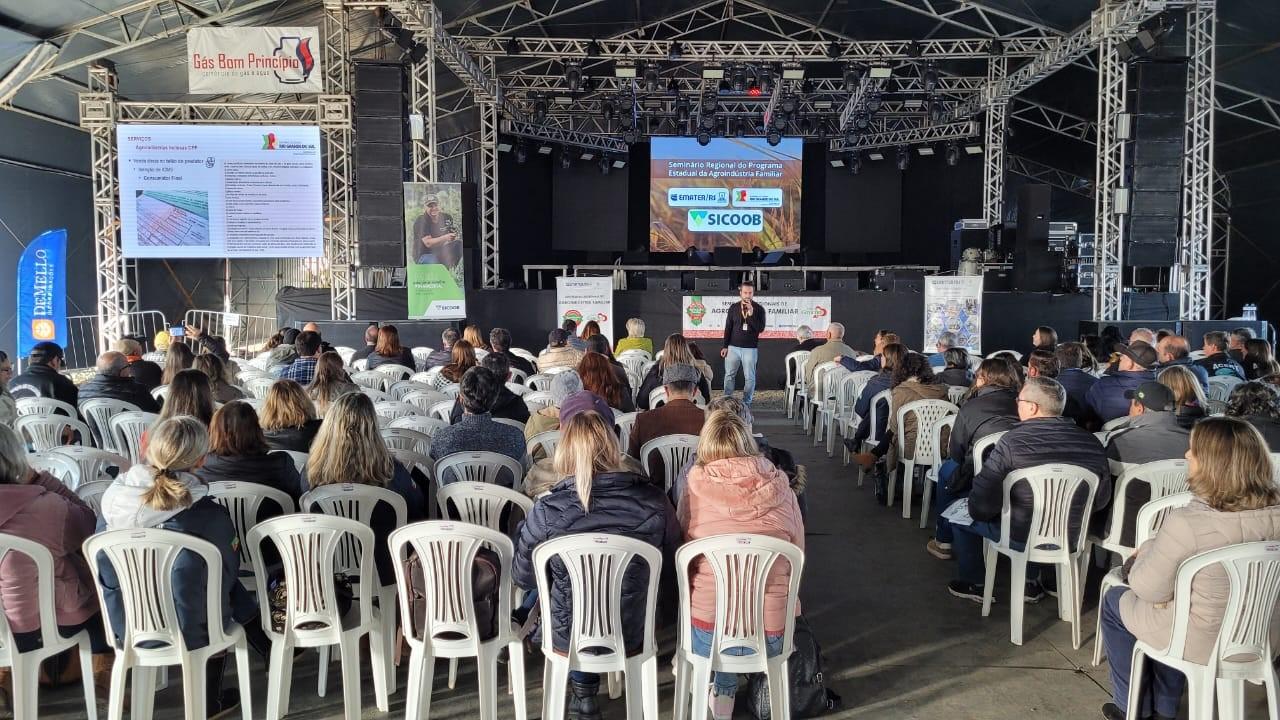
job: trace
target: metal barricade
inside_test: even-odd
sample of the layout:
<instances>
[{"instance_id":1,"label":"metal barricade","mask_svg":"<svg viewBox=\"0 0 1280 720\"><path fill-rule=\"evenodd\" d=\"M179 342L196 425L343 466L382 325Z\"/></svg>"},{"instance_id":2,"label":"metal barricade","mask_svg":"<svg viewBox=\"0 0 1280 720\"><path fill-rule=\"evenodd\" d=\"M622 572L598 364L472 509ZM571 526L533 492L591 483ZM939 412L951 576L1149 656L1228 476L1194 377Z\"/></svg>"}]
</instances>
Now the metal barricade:
<instances>
[{"instance_id":1,"label":"metal barricade","mask_svg":"<svg viewBox=\"0 0 1280 720\"><path fill-rule=\"evenodd\" d=\"M97 315L80 315L67 317L67 339L64 347L65 365L68 370L76 370L94 368L98 354L108 349L99 347L98 331L99 319ZM161 311L149 310L126 313L124 318L125 335L140 338L144 351L155 350L151 344L153 337L161 330L167 330L169 326Z\"/></svg>"},{"instance_id":2,"label":"metal barricade","mask_svg":"<svg viewBox=\"0 0 1280 720\"><path fill-rule=\"evenodd\" d=\"M272 317L204 310L188 310L184 316L184 324L199 327L202 331L225 338L229 355L240 358L251 358L260 353L267 340L277 331L276 318Z\"/></svg>"}]
</instances>

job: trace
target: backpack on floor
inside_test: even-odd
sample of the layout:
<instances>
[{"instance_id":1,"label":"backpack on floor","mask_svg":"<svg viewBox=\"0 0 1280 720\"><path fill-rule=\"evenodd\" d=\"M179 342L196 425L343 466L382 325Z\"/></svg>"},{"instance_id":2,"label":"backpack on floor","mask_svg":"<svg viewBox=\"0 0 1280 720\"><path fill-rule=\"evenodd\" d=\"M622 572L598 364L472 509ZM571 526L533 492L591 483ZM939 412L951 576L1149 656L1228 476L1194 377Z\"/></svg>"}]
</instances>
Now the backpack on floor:
<instances>
[{"instance_id":1,"label":"backpack on floor","mask_svg":"<svg viewBox=\"0 0 1280 720\"><path fill-rule=\"evenodd\" d=\"M841 697L824 686L823 663L820 647L806 619L802 616L796 618L793 638L794 650L788 661L791 713L792 718L812 718L840 708L842 703ZM766 678L762 672L751 676L748 692L748 705L751 716L759 720L770 720L769 690Z\"/></svg>"}]
</instances>

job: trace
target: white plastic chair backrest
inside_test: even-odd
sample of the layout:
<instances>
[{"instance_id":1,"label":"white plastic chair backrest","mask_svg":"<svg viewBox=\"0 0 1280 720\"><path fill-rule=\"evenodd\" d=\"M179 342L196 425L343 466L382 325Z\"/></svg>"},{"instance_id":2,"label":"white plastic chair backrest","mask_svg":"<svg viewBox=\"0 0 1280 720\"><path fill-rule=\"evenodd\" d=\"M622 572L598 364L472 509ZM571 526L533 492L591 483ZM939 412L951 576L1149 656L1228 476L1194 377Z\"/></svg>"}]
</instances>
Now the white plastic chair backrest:
<instances>
[{"instance_id":1,"label":"white plastic chair backrest","mask_svg":"<svg viewBox=\"0 0 1280 720\"><path fill-rule=\"evenodd\" d=\"M389 387L391 383L407 379L415 373L415 370L398 364L383 364L376 367L374 371L381 373L391 378L383 388Z\"/></svg>"},{"instance_id":2,"label":"white plastic chair backrest","mask_svg":"<svg viewBox=\"0 0 1280 720\"><path fill-rule=\"evenodd\" d=\"M368 361L367 357L352 361L351 367L358 372L362 372L367 371Z\"/></svg>"},{"instance_id":3,"label":"white plastic chair backrest","mask_svg":"<svg viewBox=\"0 0 1280 720\"><path fill-rule=\"evenodd\" d=\"M444 367L443 365L437 365L428 369L422 373L425 382L434 388L439 385L439 379Z\"/></svg>"},{"instance_id":4,"label":"white plastic chair backrest","mask_svg":"<svg viewBox=\"0 0 1280 720\"><path fill-rule=\"evenodd\" d=\"M78 410L70 404L53 398L35 397L17 398L15 402L18 416L61 414L68 417L78 417Z\"/></svg>"},{"instance_id":5,"label":"white plastic chair backrest","mask_svg":"<svg viewBox=\"0 0 1280 720\"><path fill-rule=\"evenodd\" d=\"M393 399L400 401L404 401L404 396L413 392L429 390L434 392L434 388L423 383L416 382L411 379L395 381L388 389L387 392Z\"/></svg>"},{"instance_id":6,"label":"white plastic chair backrest","mask_svg":"<svg viewBox=\"0 0 1280 720\"><path fill-rule=\"evenodd\" d=\"M1170 511L1188 504L1194 499L1194 495L1189 491L1185 491L1168 495L1157 500L1153 500L1144 504L1138 511L1136 522L1135 547L1140 546L1155 535L1162 526Z\"/></svg>"},{"instance_id":7,"label":"white plastic chair backrest","mask_svg":"<svg viewBox=\"0 0 1280 720\"><path fill-rule=\"evenodd\" d=\"M647 354L631 355L625 353L618 359L620 364L625 368L629 375L633 375L643 377L643 368L649 361Z\"/></svg>"},{"instance_id":8,"label":"white plastic chair backrest","mask_svg":"<svg viewBox=\"0 0 1280 720\"><path fill-rule=\"evenodd\" d=\"M551 430L536 434L527 441L528 452L532 455L536 448L541 448L543 453L547 457L553 457L556 449L561 439L561 430Z\"/></svg>"},{"instance_id":9,"label":"white plastic chair backrest","mask_svg":"<svg viewBox=\"0 0 1280 720\"><path fill-rule=\"evenodd\" d=\"M404 417L416 415L421 412L419 408L413 404L391 400L385 401L375 402L374 407L376 416L388 422Z\"/></svg>"},{"instance_id":10,"label":"white plastic chair backrest","mask_svg":"<svg viewBox=\"0 0 1280 720\"><path fill-rule=\"evenodd\" d=\"M552 378L550 374L537 373L526 378L525 383L529 388L535 391L546 391L550 389Z\"/></svg>"},{"instance_id":11,"label":"white plastic chair backrest","mask_svg":"<svg viewBox=\"0 0 1280 720\"><path fill-rule=\"evenodd\" d=\"M541 390L528 393L521 398L529 409L531 413L543 408L551 406L555 404L554 399L550 392L545 390Z\"/></svg>"},{"instance_id":12,"label":"white plastic chair backrest","mask_svg":"<svg viewBox=\"0 0 1280 720\"><path fill-rule=\"evenodd\" d=\"M653 478L650 466L651 455L656 452L661 456L663 463L663 468L665 479L665 489L669 491L679 470L683 467L697 447L700 436L685 434L674 434L651 439L640 448L640 460L647 475Z\"/></svg>"},{"instance_id":13,"label":"white plastic chair backrest","mask_svg":"<svg viewBox=\"0 0 1280 720\"><path fill-rule=\"evenodd\" d=\"M1007 431L1000 431L983 436L974 442L972 451L974 474L980 473L989 450L995 446Z\"/></svg>"},{"instance_id":14,"label":"white plastic chair backrest","mask_svg":"<svg viewBox=\"0 0 1280 720\"><path fill-rule=\"evenodd\" d=\"M441 419L424 415L416 415L399 418L392 421L385 427L389 429L400 429L416 431L430 438L439 430L449 426L449 422Z\"/></svg>"},{"instance_id":15,"label":"white plastic chair backrest","mask_svg":"<svg viewBox=\"0 0 1280 720\"><path fill-rule=\"evenodd\" d=\"M1197 573L1216 565L1225 573L1229 588L1225 610L1211 662L1218 666L1218 677L1229 677L1233 671L1245 671L1260 679L1259 671L1274 672L1269 666L1273 649L1269 640L1271 622L1280 594L1280 541L1261 541L1231 545L1200 553L1182 562L1178 569L1173 596L1173 630L1167 653L1172 657L1185 660L1186 643L1192 608L1192 582Z\"/></svg>"},{"instance_id":16,"label":"white plastic chair backrest","mask_svg":"<svg viewBox=\"0 0 1280 720\"><path fill-rule=\"evenodd\" d=\"M374 389L385 392L391 378L392 377L375 369L371 370L362 371L350 374L351 381L364 388Z\"/></svg>"},{"instance_id":17,"label":"white plastic chair backrest","mask_svg":"<svg viewBox=\"0 0 1280 720\"><path fill-rule=\"evenodd\" d=\"M675 560L682 619L691 617L691 594L689 583L691 565L701 556L710 567L715 579L715 627L711 650L713 656L730 648L746 648L754 651L756 656L746 662L760 667L766 656L765 596L770 569L781 559L790 566L786 601L783 657L790 656L796 606L805 557L803 549L781 539L755 534L723 534L688 542L677 550ZM690 624L685 621L680 630L684 648L690 648Z\"/></svg>"},{"instance_id":18,"label":"white plastic chair backrest","mask_svg":"<svg viewBox=\"0 0 1280 720\"><path fill-rule=\"evenodd\" d=\"M83 549L97 589L101 606L107 607L99 567L100 559L105 559L114 570L123 607L123 647L143 656L149 653L172 656L174 650L187 651L175 601L176 595L172 580L174 567L183 552L195 553L205 565L204 589L207 615L204 624L208 632L210 645L225 645L228 641L224 631L222 609L225 592L222 586L222 555L212 543L190 534L158 529L123 529L99 533L84 540ZM156 642L166 645L150 651L139 646Z\"/></svg>"},{"instance_id":19,"label":"white plastic chair backrest","mask_svg":"<svg viewBox=\"0 0 1280 720\"><path fill-rule=\"evenodd\" d=\"M115 446L115 440L110 430L110 418L119 413L132 411L139 412L141 408L129 402L107 398L94 398L80 402L80 410L90 428L99 447L117 452L120 450Z\"/></svg>"},{"instance_id":20,"label":"white plastic chair backrest","mask_svg":"<svg viewBox=\"0 0 1280 720\"><path fill-rule=\"evenodd\" d=\"M523 434L525 423L512 418L494 417L493 420L496 423L507 425L517 429Z\"/></svg>"},{"instance_id":21,"label":"white plastic chair backrest","mask_svg":"<svg viewBox=\"0 0 1280 720\"><path fill-rule=\"evenodd\" d=\"M1231 392L1235 386L1243 382L1239 377L1232 375L1230 376L1214 376L1209 378L1208 398L1214 400L1224 402L1228 401Z\"/></svg>"},{"instance_id":22,"label":"white plastic chair backrest","mask_svg":"<svg viewBox=\"0 0 1280 720\"><path fill-rule=\"evenodd\" d=\"M575 369L573 367L567 366L557 366L555 367L551 367L544 370L543 373L549 375L553 375Z\"/></svg>"},{"instance_id":23,"label":"white plastic chair backrest","mask_svg":"<svg viewBox=\"0 0 1280 720\"><path fill-rule=\"evenodd\" d=\"M1021 361L1022 355L1019 351L1013 350L997 350L986 355L986 359L991 359L1003 353L1007 353L1013 355L1016 360Z\"/></svg>"},{"instance_id":24,"label":"white plastic chair backrest","mask_svg":"<svg viewBox=\"0 0 1280 720\"><path fill-rule=\"evenodd\" d=\"M897 410L896 425L896 439L900 455L904 459L921 462L926 461L933 456L933 425L947 415L958 414L959 408L951 402L935 399L923 399L906 403ZM906 440L905 423L908 415L914 415L916 420L916 434L912 457L907 457L905 444Z\"/></svg>"},{"instance_id":25,"label":"white plastic chair backrest","mask_svg":"<svg viewBox=\"0 0 1280 720\"><path fill-rule=\"evenodd\" d=\"M939 469L943 460L944 451L948 448L949 433L953 430L957 415L953 414L944 417L933 424L930 433L930 448L931 453L926 459L932 468ZM917 456L922 455L917 444ZM944 429L948 434L944 439Z\"/></svg>"},{"instance_id":26,"label":"white plastic chair backrest","mask_svg":"<svg viewBox=\"0 0 1280 720\"><path fill-rule=\"evenodd\" d=\"M824 391L825 387L823 384L824 378L828 373L838 368L843 368L840 364L833 361L827 361L818 364L814 369L813 374L813 384L816 392L820 394ZM821 399L825 400L830 395L820 395ZM810 398L811 402L817 398Z\"/></svg>"},{"instance_id":27,"label":"white plastic chair backrest","mask_svg":"<svg viewBox=\"0 0 1280 720\"><path fill-rule=\"evenodd\" d=\"M396 575L397 592L406 640L412 644L425 644L471 648L478 653L481 637L474 608L473 566L477 552L484 546L497 553L499 559L498 606L495 616L500 624L511 614L511 569L514 553L512 541L500 532L473 524L446 520L418 522L394 531L388 539ZM421 565L423 587L414 587L414 580L407 572L411 549ZM413 606L419 597L426 604L421 627L416 627L418 619Z\"/></svg>"},{"instance_id":28,"label":"white plastic chair backrest","mask_svg":"<svg viewBox=\"0 0 1280 720\"><path fill-rule=\"evenodd\" d=\"M1123 416L1112 419L1103 424L1101 431L1109 433L1124 426L1129 422L1130 418L1129 416Z\"/></svg>"},{"instance_id":29,"label":"white plastic chair backrest","mask_svg":"<svg viewBox=\"0 0 1280 720\"><path fill-rule=\"evenodd\" d=\"M509 381L505 383L505 387L516 396L522 396L530 391L528 387L516 381Z\"/></svg>"},{"instance_id":30,"label":"white plastic chair backrest","mask_svg":"<svg viewBox=\"0 0 1280 720\"><path fill-rule=\"evenodd\" d=\"M163 351L153 351L142 354L141 359L149 362L160 363L164 363L166 359L167 353Z\"/></svg>"},{"instance_id":31,"label":"white plastic chair backrest","mask_svg":"<svg viewBox=\"0 0 1280 720\"><path fill-rule=\"evenodd\" d=\"M243 382L243 388L255 398L265 400L270 389L277 379L269 376L251 377Z\"/></svg>"},{"instance_id":32,"label":"white plastic chair backrest","mask_svg":"<svg viewBox=\"0 0 1280 720\"><path fill-rule=\"evenodd\" d=\"M421 372L417 372L408 379L411 382L417 383L434 390L434 376L439 372L423 371Z\"/></svg>"},{"instance_id":33,"label":"white plastic chair backrest","mask_svg":"<svg viewBox=\"0 0 1280 720\"><path fill-rule=\"evenodd\" d=\"M432 349L424 346L418 346L411 349L411 353L415 361L415 365L420 366L425 365Z\"/></svg>"},{"instance_id":34,"label":"white plastic chair backrest","mask_svg":"<svg viewBox=\"0 0 1280 720\"><path fill-rule=\"evenodd\" d=\"M28 596L34 593L40 622L39 632L43 647L55 647L66 640L58 637L55 611L54 564L50 550L39 543L10 534L0 534L0 563L5 563L11 553L24 556L35 565L36 573L34 587L21 587L21 594ZM17 651L12 631L4 611L3 597L0 597L0 664L10 666L13 662L13 656Z\"/></svg>"},{"instance_id":35,"label":"white plastic chair backrest","mask_svg":"<svg viewBox=\"0 0 1280 720\"><path fill-rule=\"evenodd\" d=\"M374 388L361 386L359 391L371 399L374 403L393 400L392 399L391 395L384 391Z\"/></svg>"},{"instance_id":36,"label":"white plastic chair backrest","mask_svg":"<svg viewBox=\"0 0 1280 720\"><path fill-rule=\"evenodd\" d=\"M511 367L509 370L509 383L507 384L514 383L519 384L527 390L527 386L524 384L529 374L520 368Z\"/></svg>"},{"instance_id":37,"label":"white plastic chair backrest","mask_svg":"<svg viewBox=\"0 0 1280 720\"><path fill-rule=\"evenodd\" d=\"M296 511L293 499L283 491L259 483L231 481L209 482L208 494L217 503L227 509L234 527L238 544L241 571L253 571L257 548L248 541L248 532L258 521L259 511L264 500L272 500L282 508L284 514L290 514Z\"/></svg>"},{"instance_id":38,"label":"white plastic chair backrest","mask_svg":"<svg viewBox=\"0 0 1280 720\"><path fill-rule=\"evenodd\" d=\"M411 428L395 427L385 427L380 429L380 434L388 449L399 449L410 450L425 454L429 453L431 438L427 434ZM438 423L442 421L431 419Z\"/></svg>"},{"instance_id":39,"label":"white plastic chair backrest","mask_svg":"<svg viewBox=\"0 0 1280 720\"><path fill-rule=\"evenodd\" d=\"M1189 490L1188 477L1190 471L1186 459L1170 459L1141 464L1127 468L1116 481L1114 486L1117 493L1121 492L1125 484L1136 479L1148 483L1151 491L1151 500L1157 500L1170 495Z\"/></svg>"},{"instance_id":40,"label":"white plastic chair backrest","mask_svg":"<svg viewBox=\"0 0 1280 720\"><path fill-rule=\"evenodd\" d=\"M552 558L560 558L570 583L572 602L568 654L571 667L600 657L580 652L586 648L612 650L608 658L620 664L627 654L621 613L623 604L622 587L625 574L633 560L643 561L648 570L642 653L655 652L654 628L657 593L662 560L661 551L648 543L618 535L599 533L583 533L563 536L540 544L534 549L532 559L538 590L543 628L554 627L552 616L555 597L549 582L548 571ZM553 654L553 632L542 632L543 655Z\"/></svg>"},{"instance_id":41,"label":"white plastic chair backrest","mask_svg":"<svg viewBox=\"0 0 1280 720\"><path fill-rule=\"evenodd\" d=\"M304 494L299 501L300 513L317 513L352 520L367 528L371 527L371 521L374 510L380 502L390 506L395 514L397 528L405 525L407 521L407 505L404 498L393 490L365 485L344 483L326 485L315 488ZM363 551L348 541L343 543L334 571L350 575L358 575ZM372 553L372 542L368 550Z\"/></svg>"},{"instance_id":42,"label":"white plastic chair backrest","mask_svg":"<svg viewBox=\"0 0 1280 720\"><path fill-rule=\"evenodd\" d=\"M114 477L118 477L130 469L132 464L127 458L114 452L96 448L81 446L61 446L50 451L50 454L65 457L76 463L79 469L79 479L76 485L68 484L69 489L75 490L79 483L103 479L108 480L113 479L112 475L106 471L110 468L116 468L117 472Z\"/></svg>"},{"instance_id":43,"label":"white plastic chair backrest","mask_svg":"<svg viewBox=\"0 0 1280 720\"><path fill-rule=\"evenodd\" d=\"M442 393L433 389L428 390L422 389L415 389L407 392L401 397L401 401L414 405L420 410L429 413L432 406L437 403L451 399Z\"/></svg>"},{"instance_id":44,"label":"white plastic chair backrest","mask_svg":"<svg viewBox=\"0 0 1280 720\"><path fill-rule=\"evenodd\" d=\"M159 418L156 413L136 412L130 411L116 414L110 419L110 427L115 440L117 451L129 459L134 464L141 462L141 436Z\"/></svg>"},{"instance_id":45,"label":"white plastic chair backrest","mask_svg":"<svg viewBox=\"0 0 1280 720\"><path fill-rule=\"evenodd\" d=\"M389 451L398 462L408 470L411 471L415 468L419 469L428 479L434 480L434 462L427 453L416 450L393 447L388 447ZM429 445L427 451L429 452Z\"/></svg>"},{"instance_id":46,"label":"white plastic chair backrest","mask_svg":"<svg viewBox=\"0 0 1280 720\"><path fill-rule=\"evenodd\" d=\"M837 414L844 416L852 415L852 410L867 383L877 374L873 371L858 371L842 375L836 394L837 402Z\"/></svg>"},{"instance_id":47,"label":"white plastic chair backrest","mask_svg":"<svg viewBox=\"0 0 1280 720\"><path fill-rule=\"evenodd\" d=\"M92 445L92 434L88 426L74 416L66 416L58 414L41 414L17 416L13 424L13 430L21 437L29 441L36 452L44 452L64 445L64 431L69 429L80 433L82 444Z\"/></svg>"},{"instance_id":48,"label":"white plastic chair backrest","mask_svg":"<svg viewBox=\"0 0 1280 720\"><path fill-rule=\"evenodd\" d=\"M815 371L815 383L819 392L819 396L825 404L836 399L840 382L843 377L852 374L840 364L834 364L834 366L827 368L820 378Z\"/></svg>"},{"instance_id":49,"label":"white plastic chair backrest","mask_svg":"<svg viewBox=\"0 0 1280 720\"><path fill-rule=\"evenodd\" d=\"M869 440L874 441L882 434L884 429L879 427L879 420L878 407L882 402L886 408L886 423L893 420L887 417L888 410L892 405L892 394L891 389L886 389L875 394L870 400L868 414L868 420L870 424L870 431Z\"/></svg>"},{"instance_id":50,"label":"white plastic chair backrest","mask_svg":"<svg viewBox=\"0 0 1280 720\"><path fill-rule=\"evenodd\" d=\"M429 416L439 419L446 422L450 421L452 410L456 402L451 399L447 399L433 404L429 411Z\"/></svg>"},{"instance_id":51,"label":"white plastic chair backrest","mask_svg":"<svg viewBox=\"0 0 1280 720\"><path fill-rule=\"evenodd\" d=\"M617 359L621 362L631 358L637 358L648 361L653 359L651 353L645 350L637 348L633 348L622 352L618 355Z\"/></svg>"},{"instance_id":52,"label":"white plastic chair backrest","mask_svg":"<svg viewBox=\"0 0 1280 720\"><path fill-rule=\"evenodd\" d=\"M958 406L959 405L970 388L964 386L950 385L947 391L948 401Z\"/></svg>"},{"instance_id":53,"label":"white plastic chair backrest","mask_svg":"<svg viewBox=\"0 0 1280 720\"><path fill-rule=\"evenodd\" d=\"M459 397L460 393L460 383L449 383L440 387L439 391L449 399L455 399Z\"/></svg>"},{"instance_id":54,"label":"white plastic chair backrest","mask_svg":"<svg viewBox=\"0 0 1280 720\"><path fill-rule=\"evenodd\" d=\"M794 386L802 375L801 374L804 364L811 351L799 350L787 354L784 359L786 378L786 386Z\"/></svg>"},{"instance_id":55,"label":"white plastic chair backrest","mask_svg":"<svg viewBox=\"0 0 1280 720\"><path fill-rule=\"evenodd\" d=\"M34 471L47 473L60 481L69 489L74 490L81 484L83 476L79 463L70 458L52 451L45 452L28 453L25 458L28 465Z\"/></svg>"},{"instance_id":56,"label":"white plastic chair backrest","mask_svg":"<svg viewBox=\"0 0 1280 720\"><path fill-rule=\"evenodd\" d=\"M169 387L166 383L165 385L160 385L152 389L150 392L154 399L160 402L164 402L168 399L169 391Z\"/></svg>"},{"instance_id":57,"label":"white plastic chair backrest","mask_svg":"<svg viewBox=\"0 0 1280 720\"><path fill-rule=\"evenodd\" d=\"M507 507L513 505L521 509L520 518L526 518L533 507L533 500L520 492L490 483L459 481L442 486L437 492L438 505L443 515L450 517L448 511L451 502L461 522L479 525L497 531L503 531L500 522Z\"/></svg>"},{"instance_id":58,"label":"white plastic chair backrest","mask_svg":"<svg viewBox=\"0 0 1280 720\"><path fill-rule=\"evenodd\" d=\"M333 351L337 352L341 359L344 366L350 365L352 357L356 351L354 348L343 346L335 346Z\"/></svg>"},{"instance_id":59,"label":"white plastic chair backrest","mask_svg":"<svg viewBox=\"0 0 1280 720\"><path fill-rule=\"evenodd\" d=\"M536 362L536 356L526 349L513 347L509 349L510 353L525 359L531 362Z\"/></svg>"},{"instance_id":60,"label":"white plastic chair backrest","mask_svg":"<svg viewBox=\"0 0 1280 720\"><path fill-rule=\"evenodd\" d=\"M1010 472L1003 481L1003 507L1001 512L1000 547L1009 548L1012 517L1011 489L1017 482L1025 482L1029 487L1032 497L1032 509L1026 546L1027 552L1044 551L1050 546L1055 546L1058 553L1069 554L1069 548L1084 549L1090 516L1099 479L1095 473L1078 466L1067 464L1044 464ZM1086 499L1076 537L1072 538L1069 524L1073 499L1082 484L1087 486Z\"/></svg>"},{"instance_id":61,"label":"white plastic chair backrest","mask_svg":"<svg viewBox=\"0 0 1280 720\"><path fill-rule=\"evenodd\" d=\"M80 498L94 510L95 514L100 516L100 509L102 494L112 485L114 481L104 480L83 482L77 487L75 491Z\"/></svg>"},{"instance_id":62,"label":"white plastic chair backrest","mask_svg":"<svg viewBox=\"0 0 1280 720\"><path fill-rule=\"evenodd\" d=\"M435 465L435 476L442 485L455 481L497 483L502 470L506 469L510 474L513 483L518 485L523 480L524 472L520 462L508 456L493 452L481 451L454 453L439 459ZM452 475L452 481L445 475L446 471Z\"/></svg>"},{"instance_id":63,"label":"white plastic chair backrest","mask_svg":"<svg viewBox=\"0 0 1280 720\"><path fill-rule=\"evenodd\" d=\"M665 385L659 385L650 392L648 400L650 409L656 409L667 402L667 391Z\"/></svg>"},{"instance_id":64,"label":"white plastic chair backrest","mask_svg":"<svg viewBox=\"0 0 1280 720\"><path fill-rule=\"evenodd\" d=\"M625 455L629 446L629 439L639 412L615 414L614 419L615 428L618 432L619 436L619 447Z\"/></svg>"},{"instance_id":65,"label":"white plastic chair backrest","mask_svg":"<svg viewBox=\"0 0 1280 720\"><path fill-rule=\"evenodd\" d=\"M335 572L358 577L357 595L360 621L367 624L372 616L373 579L376 573L374 558L375 535L367 524L347 518L313 513L299 513L271 518L252 527L249 532L249 543L255 546L254 558L262 557L259 549L264 539L269 538L277 547L282 563L284 580L289 588L284 627L302 636L328 636L337 639L342 627L341 609L336 596ZM266 568L254 567L258 599L268 597L268 575ZM263 629L273 635L269 604L264 602L260 604ZM298 627L309 623L320 623L323 627L318 630L302 630ZM344 556L353 554L354 560L348 561Z\"/></svg>"},{"instance_id":66,"label":"white plastic chair backrest","mask_svg":"<svg viewBox=\"0 0 1280 720\"><path fill-rule=\"evenodd\" d=\"M283 450L273 450L270 454L284 454L288 456L292 462L296 470L300 473L304 471L309 457L308 453L299 451Z\"/></svg>"}]
</instances>

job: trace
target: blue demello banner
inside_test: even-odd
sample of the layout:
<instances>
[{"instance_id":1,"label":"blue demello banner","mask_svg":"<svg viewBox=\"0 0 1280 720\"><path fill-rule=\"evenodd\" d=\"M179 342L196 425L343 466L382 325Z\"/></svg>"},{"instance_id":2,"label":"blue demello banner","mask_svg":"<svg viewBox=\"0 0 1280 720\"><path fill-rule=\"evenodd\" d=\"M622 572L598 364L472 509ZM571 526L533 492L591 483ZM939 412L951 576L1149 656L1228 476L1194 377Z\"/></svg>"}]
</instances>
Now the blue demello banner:
<instances>
[{"instance_id":1,"label":"blue demello banner","mask_svg":"<svg viewBox=\"0 0 1280 720\"><path fill-rule=\"evenodd\" d=\"M48 230L37 237L27 246L20 259L17 272L18 342L17 352L19 356L26 356L37 342L52 341L65 346L67 334L66 295L66 255L67 233L65 229Z\"/></svg>"}]
</instances>

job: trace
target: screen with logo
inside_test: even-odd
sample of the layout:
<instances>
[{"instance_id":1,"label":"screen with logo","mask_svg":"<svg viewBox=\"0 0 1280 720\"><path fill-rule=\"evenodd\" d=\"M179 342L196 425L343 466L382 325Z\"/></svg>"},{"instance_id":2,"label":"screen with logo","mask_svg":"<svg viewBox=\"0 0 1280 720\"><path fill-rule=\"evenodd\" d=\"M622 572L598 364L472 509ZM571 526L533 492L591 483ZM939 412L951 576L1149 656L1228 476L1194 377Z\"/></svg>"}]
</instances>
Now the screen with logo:
<instances>
[{"instance_id":1,"label":"screen with logo","mask_svg":"<svg viewBox=\"0 0 1280 720\"><path fill-rule=\"evenodd\" d=\"M323 257L324 229L319 128L311 126L279 126L121 125L117 127L122 250L126 258Z\"/></svg>"},{"instance_id":2,"label":"screen with logo","mask_svg":"<svg viewBox=\"0 0 1280 720\"><path fill-rule=\"evenodd\" d=\"M800 250L802 140L788 137L773 147L763 138L713 138L707 146L700 145L696 139L660 137L651 141L650 250L654 252L684 252L688 249L709 250L722 246L735 246L748 253L757 247L766 252Z\"/></svg>"}]
</instances>

